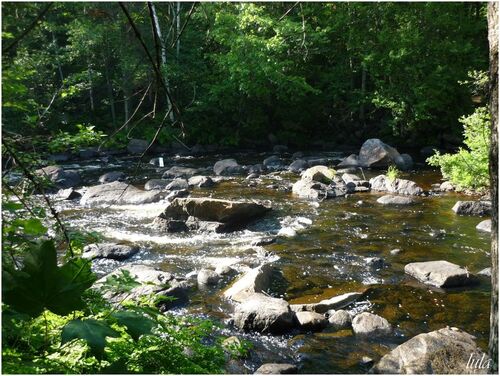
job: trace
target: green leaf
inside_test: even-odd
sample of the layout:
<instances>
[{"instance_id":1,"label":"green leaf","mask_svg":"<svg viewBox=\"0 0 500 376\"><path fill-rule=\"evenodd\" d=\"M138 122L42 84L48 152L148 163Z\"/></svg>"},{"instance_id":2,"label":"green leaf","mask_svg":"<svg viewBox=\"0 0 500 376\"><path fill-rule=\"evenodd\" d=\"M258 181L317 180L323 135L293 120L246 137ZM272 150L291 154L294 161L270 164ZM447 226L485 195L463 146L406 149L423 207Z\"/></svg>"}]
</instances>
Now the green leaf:
<instances>
[{"instance_id":1,"label":"green leaf","mask_svg":"<svg viewBox=\"0 0 500 376\"><path fill-rule=\"evenodd\" d=\"M108 277L103 285L104 289L113 291L117 293L124 293L132 291L136 287L141 285L130 273L130 271L126 270L121 270L121 273L116 275L112 275Z\"/></svg>"},{"instance_id":2,"label":"green leaf","mask_svg":"<svg viewBox=\"0 0 500 376\"><path fill-rule=\"evenodd\" d=\"M29 219L24 220L18 219L13 222L17 224L24 229L24 232L29 235L42 235L46 233L47 229L38 218L31 218Z\"/></svg>"},{"instance_id":3,"label":"green leaf","mask_svg":"<svg viewBox=\"0 0 500 376\"><path fill-rule=\"evenodd\" d=\"M138 313L131 311L117 311L111 315L117 320L118 324L126 327L128 332L134 340L138 340L141 335L146 334L150 334L152 329L154 328L156 324L153 320Z\"/></svg>"},{"instance_id":4,"label":"green leaf","mask_svg":"<svg viewBox=\"0 0 500 376\"><path fill-rule=\"evenodd\" d=\"M85 320L72 320L63 327L61 337L61 344L64 344L74 339L82 339L86 341L94 355L99 359L103 356L106 343L106 337L119 337L119 333L109 327L106 322L93 319L87 319Z\"/></svg>"},{"instance_id":5,"label":"green leaf","mask_svg":"<svg viewBox=\"0 0 500 376\"><path fill-rule=\"evenodd\" d=\"M23 206L21 203L11 202L3 202L2 205L3 210L6 210L10 212L14 212L18 210L23 208Z\"/></svg>"},{"instance_id":6,"label":"green leaf","mask_svg":"<svg viewBox=\"0 0 500 376\"><path fill-rule=\"evenodd\" d=\"M2 274L3 284L3 296L4 302L20 313L25 313L33 317L39 316L46 308L55 314L66 315L75 310L83 308L84 304L81 298L84 291L91 287L96 278L90 268L89 260L76 259L69 261L61 267L57 267L57 256L53 241L44 241L40 247L30 249L22 262L23 268L19 270L4 268Z\"/></svg>"}]
</instances>

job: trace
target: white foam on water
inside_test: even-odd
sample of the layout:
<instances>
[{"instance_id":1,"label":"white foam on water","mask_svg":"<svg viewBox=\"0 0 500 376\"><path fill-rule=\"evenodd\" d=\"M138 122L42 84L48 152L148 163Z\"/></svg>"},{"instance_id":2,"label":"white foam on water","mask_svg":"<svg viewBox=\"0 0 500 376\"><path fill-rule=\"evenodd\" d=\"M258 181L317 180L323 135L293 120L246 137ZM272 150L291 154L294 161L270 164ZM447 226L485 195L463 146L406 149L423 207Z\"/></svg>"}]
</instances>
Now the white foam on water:
<instances>
[{"instance_id":1,"label":"white foam on water","mask_svg":"<svg viewBox=\"0 0 500 376\"><path fill-rule=\"evenodd\" d=\"M159 202L137 205L113 205L109 208L116 211L126 211L127 216L139 219L150 218L155 218L164 211L167 205L168 205L166 201L159 201Z\"/></svg>"}]
</instances>

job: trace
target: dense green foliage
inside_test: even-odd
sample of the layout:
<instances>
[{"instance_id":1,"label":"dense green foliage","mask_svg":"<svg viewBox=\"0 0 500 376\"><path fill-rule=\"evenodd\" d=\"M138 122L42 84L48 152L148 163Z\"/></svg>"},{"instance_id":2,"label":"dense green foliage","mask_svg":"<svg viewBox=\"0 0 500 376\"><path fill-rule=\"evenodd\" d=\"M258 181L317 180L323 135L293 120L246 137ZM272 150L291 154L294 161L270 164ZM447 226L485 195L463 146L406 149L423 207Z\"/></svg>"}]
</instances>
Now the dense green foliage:
<instances>
[{"instance_id":1,"label":"dense green foliage","mask_svg":"<svg viewBox=\"0 0 500 376\"><path fill-rule=\"evenodd\" d=\"M457 153L451 154L442 154L438 152L427 160L430 165L440 167L443 177L449 180L459 189L469 189L480 190L489 187L489 170L490 128L490 115L487 107L479 107L470 115L459 118L464 127L464 142L467 148L460 148Z\"/></svg>"},{"instance_id":2,"label":"dense green foliage","mask_svg":"<svg viewBox=\"0 0 500 376\"><path fill-rule=\"evenodd\" d=\"M45 237L51 222L44 212L35 207L27 207L27 201L23 200L26 206L10 199L3 202L2 293L2 373L9 374L67 373L71 374L88 373L222 373L228 355L238 357L249 349L244 345L224 348L215 324L207 320L163 314L156 307L159 299L173 299L168 297L154 296L144 296L138 301L133 301L126 296L118 305L112 305L102 297L109 292L126 294L139 285L127 271L109 278L99 287L93 285L96 279L90 268L90 261L68 253L64 257L56 251L55 240L36 240ZM78 242L78 237L72 236L74 251L77 255L83 244Z\"/></svg>"},{"instance_id":3,"label":"dense green foliage","mask_svg":"<svg viewBox=\"0 0 500 376\"><path fill-rule=\"evenodd\" d=\"M158 133L158 141L166 143L183 136L186 143L259 144L272 132L283 143L306 145L322 139L337 144L356 142L375 135L389 142L412 145L460 143L460 128L456 119L474 109L469 90L459 83L467 79L467 71L485 70L487 63L485 5L481 3L202 3L180 3L178 13L176 3L154 3L160 34L152 31L154 18L146 3L127 3L126 7L179 110L166 117L166 126ZM95 131L111 135L125 124L119 133L119 141L133 136L151 139L164 119L169 106L165 93L152 65L118 3L54 3L38 26L3 55L3 125L7 132L58 137L62 131L66 138L79 134L76 124L95 126ZM19 36L46 5L41 3L2 3L4 50Z\"/></svg>"}]
</instances>

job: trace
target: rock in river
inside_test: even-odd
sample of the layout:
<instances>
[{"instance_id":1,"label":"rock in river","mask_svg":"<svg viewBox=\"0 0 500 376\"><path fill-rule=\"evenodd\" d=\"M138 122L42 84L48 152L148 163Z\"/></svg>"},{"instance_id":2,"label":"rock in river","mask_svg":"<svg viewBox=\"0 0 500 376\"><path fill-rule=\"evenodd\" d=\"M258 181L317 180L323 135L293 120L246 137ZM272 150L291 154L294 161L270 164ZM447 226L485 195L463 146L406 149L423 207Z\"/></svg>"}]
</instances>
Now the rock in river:
<instances>
[{"instance_id":1,"label":"rock in river","mask_svg":"<svg viewBox=\"0 0 500 376\"><path fill-rule=\"evenodd\" d=\"M390 335L392 332L392 327L388 321L384 318L380 316L368 312L364 312L355 316L352 322L352 326L353 330L356 335L371 336L381 336Z\"/></svg>"},{"instance_id":2,"label":"rock in river","mask_svg":"<svg viewBox=\"0 0 500 376\"><path fill-rule=\"evenodd\" d=\"M476 228L478 231L487 232L491 233L491 221L490 219L480 222L476 227Z\"/></svg>"},{"instance_id":3,"label":"rock in river","mask_svg":"<svg viewBox=\"0 0 500 376\"><path fill-rule=\"evenodd\" d=\"M456 214L461 215L482 216L491 215L491 201L457 201L455 205L454 205L452 209Z\"/></svg>"},{"instance_id":4,"label":"rock in river","mask_svg":"<svg viewBox=\"0 0 500 376\"><path fill-rule=\"evenodd\" d=\"M304 171L301 176L302 180L310 181L314 181L322 183L327 184L331 183L335 176L335 170L332 169L325 166L318 165L310 168Z\"/></svg>"},{"instance_id":5,"label":"rock in river","mask_svg":"<svg viewBox=\"0 0 500 376\"><path fill-rule=\"evenodd\" d=\"M296 318L298 322L300 329L305 330L310 330L314 331L323 329L327 326L328 322L324 315L314 312L304 311L296 312Z\"/></svg>"},{"instance_id":6,"label":"rock in river","mask_svg":"<svg viewBox=\"0 0 500 376\"><path fill-rule=\"evenodd\" d=\"M139 247L135 246L131 246L122 244L108 243L101 243L99 244L92 244L85 246L83 250L84 252L82 256L84 258L91 259L104 258L116 260L121 261L126 259L134 255L139 251Z\"/></svg>"},{"instance_id":7,"label":"rock in river","mask_svg":"<svg viewBox=\"0 0 500 376\"><path fill-rule=\"evenodd\" d=\"M190 187L207 188L214 187L215 183L209 176L205 176L197 175L189 178L188 183Z\"/></svg>"},{"instance_id":8,"label":"rock in river","mask_svg":"<svg viewBox=\"0 0 500 376\"><path fill-rule=\"evenodd\" d=\"M81 198L81 193L80 193L76 191L72 188L69 188L65 189L61 189L57 192L56 197L61 200L70 200L77 199Z\"/></svg>"},{"instance_id":9,"label":"rock in river","mask_svg":"<svg viewBox=\"0 0 500 376\"><path fill-rule=\"evenodd\" d=\"M329 310L343 308L356 301L362 294L358 292L354 292L350 293L347 293L327 299L323 300L318 303L298 304L292 304L291 309L296 312L305 311L310 311L318 313L325 313Z\"/></svg>"},{"instance_id":10,"label":"rock in river","mask_svg":"<svg viewBox=\"0 0 500 376\"><path fill-rule=\"evenodd\" d=\"M123 172L117 171L113 171L102 175L99 178L99 182L102 183L108 183L116 181L120 181L124 180L126 176Z\"/></svg>"},{"instance_id":11,"label":"rock in river","mask_svg":"<svg viewBox=\"0 0 500 376\"><path fill-rule=\"evenodd\" d=\"M49 166L39 169L35 171L35 175L36 175L42 178L46 178L56 185L56 187L61 188L69 188L77 186L81 180L80 174L74 170L64 170L62 167L53 165L55 166Z\"/></svg>"},{"instance_id":12,"label":"rock in river","mask_svg":"<svg viewBox=\"0 0 500 376\"><path fill-rule=\"evenodd\" d=\"M235 159L224 159L226 160L221 160L215 163L214 168L214 173L217 175L224 176L236 174L242 174L244 171L243 167L239 165Z\"/></svg>"},{"instance_id":13,"label":"rock in river","mask_svg":"<svg viewBox=\"0 0 500 376\"><path fill-rule=\"evenodd\" d=\"M394 164L401 169L406 169L407 165L406 161L404 160L396 149L386 144L379 139L369 139L364 142L360 150L358 159L361 166L366 167L387 167Z\"/></svg>"},{"instance_id":14,"label":"rock in river","mask_svg":"<svg viewBox=\"0 0 500 376\"><path fill-rule=\"evenodd\" d=\"M221 277L215 271L208 269L203 269L198 272L197 279L198 285L201 286L216 285L219 281Z\"/></svg>"},{"instance_id":15,"label":"rock in river","mask_svg":"<svg viewBox=\"0 0 500 376\"><path fill-rule=\"evenodd\" d=\"M385 195L376 200L378 201L377 202L383 205L409 205L414 203L413 199L409 197L397 196L389 195Z\"/></svg>"},{"instance_id":16,"label":"rock in river","mask_svg":"<svg viewBox=\"0 0 500 376\"><path fill-rule=\"evenodd\" d=\"M349 328L351 326L352 318L350 314L346 311L341 309L339 310L332 310L328 311L329 316L328 317L328 321L334 330L340 330Z\"/></svg>"},{"instance_id":17,"label":"rock in river","mask_svg":"<svg viewBox=\"0 0 500 376\"><path fill-rule=\"evenodd\" d=\"M144 188L146 191L155 190L164 190L170 184L171 180L161 179L149 179L145 184Z\"/></svg>"},{"instance_id":18,"label":"rock in river","mask_svg":"<svg viewBox=\"0 0 500 376\"><path fill-rule=\"evenodd\" d=\"M143 191L129 184L121 182L113 182L110 183L89 187L83 196L80 203L83 205L116 204L116 205L131 204L142 204L155 202L160 200L162 197L161 193L153 191Z\"/></svg>"},{"instance_id":19,"label":"rock in river","mask_svg":"<svg viewBox=\"0 0 500 376\"><path fill-rule=\"evenodd\" d=\"M255 371L255 374L296 374L298 370L296 366L292 364L278 363L267 363L265 364L264 364Z\"/></svg>"},{"instance_id":20,"label":"rock in river","mask_svg":"<svg viewBox=\"0 0 500 376\"><path fill-rule=\"evenodd\" d=\"M224 297L237 302L244 302L247 297L253 294L262 292L268 289L271 283L273 274L276 271L268 263L248 271L241 277L228 289L224 293Z\"/></svg>"},{"instance_id":21,"label":"rock in river","mask_svg":"<svg viewBox=\"0 0 500 376\"><path fill-rule=\"evenodd\" d=\"M173 166L168 170L163 173L162 177L163 179L176 178L189 178L198 174L199 170L194 168L185 167L179 166Z\"/></svg>"},{"instance_id":22,"label":"rock in river","mask_svg":"<svg viewBox=\"0 0 500 376\"><path fill-rule=\"evenodd\" d=\"M268 296L260 293L248 295L244 302L236 305L234 315L234 322L237 327L246 331L254 331L264 333L282 333L294 327L295 323L295 314L291 310L289 305L285 300Z\"/></svg>"},{"instance_id":23,"label":"rock in river","mask_svg":"<svg viewBox=\"0 0 500 376\"><path fill-rule=\"evenodd\" d=\"M421 282L430 285L441 288L448 287L455 287L468 285L476 283L477 278L466 269L450 262L441 260L437 261L419 262L407 264L404 269L406 273L417 279Z\"/></svg>"},{"instance_id":24,"label":"rock in river","mask_svg":"<svg viewBox=\"0 0 500 376\"><path fill-rule=\"evenodd\" d=\"M409 180L396 178L392 180L385 175L378 175L377 177L370 179L370 185L372 190L393 193L403 195L423 195L423 190L414 182Z\"/></svg>"},{"instance_id":25,"label":"rock in river","mask_svg":"<svg viewBox=\"0 0 500 376\"><path fill-rule=\"evenodd\" d=\"M224 232L233 231L243 227L250 222L257 218L262 216L272 208L255 202L232 201L207 198L175 198L167 207L159 217L160 220L166 220L183 221L192 226L194 222L203 222L213 224L213 229L219 232ZM206 228L206 224L200 224Z\"/></svg>"},{"instance_id":26,"label":"rock in river","mask_svg":"<svg viewBox=\"0 0 500 376\"><path fill-rule=\"evenodd\" d=\"M420 334L403 343L387 354L371 369L371 372L382 374L452 374L475 373L487 373L488 369L477 369L471 368L471 359L477 360L487 358L478 347L474 341L475 337L459 329L449 327L426 333Z\"/></svg>"}]
</instances>

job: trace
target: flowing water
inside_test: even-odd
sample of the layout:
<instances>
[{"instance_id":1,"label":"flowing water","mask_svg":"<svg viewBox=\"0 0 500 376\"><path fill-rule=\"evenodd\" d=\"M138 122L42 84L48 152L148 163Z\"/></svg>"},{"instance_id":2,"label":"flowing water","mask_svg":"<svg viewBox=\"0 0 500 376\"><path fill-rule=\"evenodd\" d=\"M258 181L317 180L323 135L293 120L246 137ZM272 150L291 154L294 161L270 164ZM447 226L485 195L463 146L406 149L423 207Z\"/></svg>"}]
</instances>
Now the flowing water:
<instances>
[{"instance_id":1,"label":"flowing water","mask_svg":"<svg viewBox=\"0 0 500 376\"><path fill-rule=\"evenodd\" d=\"M227 335L236 334L252 341L255 349L239 370L250 372L265 362L294 362L299 364L301 373L362 373L368 370L359 362L364 355L377 360L395 346L415 335L448 326L457 326L477 337L479 346L486 350L488 336L490 287L486 278L477 286L443 291L423 286L404 274L404 265L410 262L438 260L446 260L466 267L473 273L489 266L489 235L478 232L474 227L483 219L456 215L450 210L457 200L471 199L454 193L418 198L417 204L405 207L387 207L375 203L380 193L360 193L317 203L299 199L280 188L296 181L298 176L287 173L264 176L255 187L250 187L244 177L226 179L211 189L194 189L191 195L230 199L253 199L269 201L273 208L272 212L243 231L226 234L161 234L151 226L151 222L166 206L165 202L136 206L131 205L84 208L76 202L58 202L57 206L64 218L72 227L87 231L96 231L109 241L129 241L141 246L141 251L128 262L146 263L183 276L200 268L228 264L241 272L265 262L271 262L282 271L287 283L274 286L270 293L293 303L316 302L345 292L364 291L363 300L348 308L352 311L369 311L385 317L397 330L393 338L357 339L350 330L334 331L328 329L315 333L294 332L283 336L267 336L240 333L228 326L222 332ZM148 179L161 177L162 172L173 165L210 168L222 156L200 158L172 158L162 170L146 164L137 169L132 159L119 159L111 163L96 162L63 167L80 169L88 186L97 184L98 176L108 171L125 170L130 176L139 171L132 181L139 187ZM178 312L200 315L225 323L230 316L230 306L221 299L222 284L215 288L196 291L191 297L191 303ZM277 234L286 222L302 223L294 236L279 236L275 243L263 246L251 246L256 239ZM415 181L428 190L431 184L440 182L440 175L432 171L418 171L402 176ZM245 153L233 156L241 164L260 163L267 155ZM103 274L124 263L106 260L95 264L96 271ZM365 257L381 257L386 261L383 268L375 269L366 264ZM365 171L367 179L378 174L373 171ZM402 252L393 255L390 251L397 248ZM339 157L334 152L326 157Z\"/></svg>"}]
</instances>

